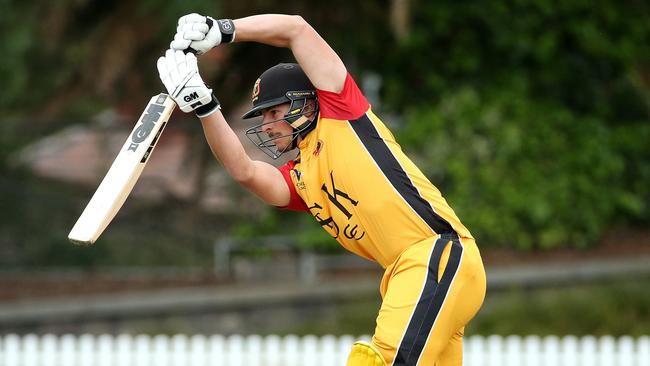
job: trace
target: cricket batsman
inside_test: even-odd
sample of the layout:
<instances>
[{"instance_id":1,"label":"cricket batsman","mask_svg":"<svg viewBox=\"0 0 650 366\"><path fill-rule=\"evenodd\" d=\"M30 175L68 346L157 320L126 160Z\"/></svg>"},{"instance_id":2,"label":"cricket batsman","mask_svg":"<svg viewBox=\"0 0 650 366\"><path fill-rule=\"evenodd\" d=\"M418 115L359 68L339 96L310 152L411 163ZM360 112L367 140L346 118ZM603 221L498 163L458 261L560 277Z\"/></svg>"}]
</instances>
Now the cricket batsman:
<instances>
[{"instance_id":1,"label":"cricket batsman","mask_svg":"<svg viewBox=\"0 0 650 366\"><path fill-rule=\"evenodd\" d=\"M305 212L313 216L323 229L349 251L376 262L385 269L380 286L382 301L371 343L358 342L353 345L347 362L347 366L461 365L463 329L483 304L486 288L486 279L481 257L474 239L436 188L404 153L390 131L373 110L337 54L302 17L285 15L259 15L236 19L215 19L194 13L181 17L171 47L158 61L159 75L166 88L184 112L193 112L200 118L206 138L216 158L236 181L269 204L280 208ZM291 49L297 63L281 63L266 70L255 82L252 93L252 107L242 118L256 118L259 122L247 131L247 136L273 159L290 150L298 150L296 158L279 167L250 158L221 112L219 102L199 76L196 56L229 42L255 42Z\"/></svg>"}]
</instances>

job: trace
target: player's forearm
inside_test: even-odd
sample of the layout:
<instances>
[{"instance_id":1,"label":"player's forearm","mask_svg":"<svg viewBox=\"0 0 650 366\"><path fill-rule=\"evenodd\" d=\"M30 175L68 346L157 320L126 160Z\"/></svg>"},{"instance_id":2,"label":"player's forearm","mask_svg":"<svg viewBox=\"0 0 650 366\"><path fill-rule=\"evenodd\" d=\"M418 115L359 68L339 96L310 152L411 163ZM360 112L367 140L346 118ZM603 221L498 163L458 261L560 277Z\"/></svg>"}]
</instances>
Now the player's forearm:
<instances>
[{"instance_id":1,"label":"player's forearm","mask_svg":"<svg viewBox=\"0 0 650 366\"><path fill-rule=\"evenodd\" d=\"M347 73L345 66L337 54L317 32L314 28L299 16L264 14L234 20L236 32L235 42L252 41L280 47L290 48L294 56L316 88L329 91L338 92L342 89Z\"/></svg>"},{"instance_id":2,"label":"player's forearm","mask_svg":"<svg viewBox=\"0 0 650 366\"><path fill-rule=\"evenodd\" d=\"M252 41L266 44L278 47L291 47L291 43L309 26L300 16L273 14L266 14L262 15L257 15L233 20L235 26L236 32L235 42L243 42Z\"/></svg>"},{"instance_id":3,"label":"player's forearm","mask_svg":"<svg viewBox=\"0 0 650 366\"><path fill-rule=\"evenodd\" d=\"M227 123L221 111L217 111L201 120L205 136L214 156L224 167L233 178L240 183L244 183L252 176L254 167L252 161L245 151L239 139Z\"/></svg>"}]
</instances>

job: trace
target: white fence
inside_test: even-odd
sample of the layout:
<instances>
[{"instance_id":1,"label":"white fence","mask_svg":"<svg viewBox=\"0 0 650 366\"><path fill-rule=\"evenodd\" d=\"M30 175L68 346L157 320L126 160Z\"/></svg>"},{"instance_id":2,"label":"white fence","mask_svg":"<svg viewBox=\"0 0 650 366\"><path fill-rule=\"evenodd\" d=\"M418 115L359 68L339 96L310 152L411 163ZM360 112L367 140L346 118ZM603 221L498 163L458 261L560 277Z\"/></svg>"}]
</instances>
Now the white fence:
<instances>
[{"instance_id":1,"label":"white fence","mask_svg":"<svg viewBox=\"0 0 650 366\"><path fill-rule=\"evenodd\" d=\"M0 365L7 366L191 366L213 365L244 366L343 366L354 337L348 336L299 337L257 336L174 336L84 335L80 336L28 335L24 336L6 335L0 337ZM464 364L470 366L643 366L650 366L650 337L580 337L567 336L563 337L473 336L465 339Z\"/></svg>"}]
</instances>

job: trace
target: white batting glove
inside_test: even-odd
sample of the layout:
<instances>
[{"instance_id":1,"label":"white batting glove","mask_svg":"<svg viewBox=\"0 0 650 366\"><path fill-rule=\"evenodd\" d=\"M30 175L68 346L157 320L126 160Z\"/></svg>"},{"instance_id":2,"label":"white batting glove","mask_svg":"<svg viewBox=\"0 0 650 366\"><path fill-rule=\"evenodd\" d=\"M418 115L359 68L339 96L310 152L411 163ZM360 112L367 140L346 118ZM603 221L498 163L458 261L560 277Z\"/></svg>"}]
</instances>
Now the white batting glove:
<instances>
[{"instance_id":1,"label":"white batting glove","mask_svg":"<svg viewBox=\"0 0 650 366\"><path fill-rule=\"evenodd\" d=\"M220 105L218 101L212 92L203 81L199 73L197 59L194 54L181 51L175 51L170 49L166 51L165 56L158 58L157 65L159 75L169 94L176 102L183 112L190 112L195 111L198 117L202 118L207 116L219 109Z\"/></svg>"},{"instance_id":2,"label":"white batting glove","mask_svg":"<svg viewBox=\"0 0 650 366\"><path fill-rule=\"evenodd\" d=\"M234 23L228 19L222 19L216 20L210 17L200 15L196 13L192 13L181 17L178 21L177 31L172 42L170 44L170 49L182 51L191 50L199 55L207 52L222 43L234 42L235 32Z\"/></svg>"}]
</instances>

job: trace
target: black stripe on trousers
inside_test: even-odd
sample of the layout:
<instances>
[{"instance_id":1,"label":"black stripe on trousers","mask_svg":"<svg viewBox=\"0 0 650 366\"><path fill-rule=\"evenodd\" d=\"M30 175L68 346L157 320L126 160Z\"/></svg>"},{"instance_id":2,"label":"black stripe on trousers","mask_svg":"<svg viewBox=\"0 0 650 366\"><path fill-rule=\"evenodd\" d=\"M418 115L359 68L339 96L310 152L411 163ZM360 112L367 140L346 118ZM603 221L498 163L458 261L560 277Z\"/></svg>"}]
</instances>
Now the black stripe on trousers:
<instances>
[{"instance_id":1,"label":"black stripe on trousers","mask_svg":"<svg viewBox=\"0 0 650 366\"><path fill-rule=\"evenodd\" d=\"M413 209L427 224L436 234L455 232L451 225L434 211L430 203L421 196L414 185L372 123L366 114L356 120L350 121L350 125L384 175L396 190Z\"/></svg>"},{"instance_id":2,"label":"black stripe on trousers","mask_svg":"<svg viewBox=\"0 0 650 366\"><path fill-rule=\"evenodd\" d=\"M372 123L368 116L364 114L358 119L350 122L352 128L387 179L410 206L427 224L435 233L442 234L435 244L429 261L427 275L422 293L414 310L395 357L394 366L416 365L422 353L429 335L442 306L454 277L460 264L463 248L457 235L450 224L436 213L428 201L421 197L418 191ZM438 284L438 269L443 250L450 241L452 245L449 259L440 282Z\"/></svg>"},{"instance_id":3,"label":"black stripe on trousers","mask_svg":"<svg viewBox=\"0 0 650 366\"><path fill-rule=\"evenodd\" d=\"M416 365L423 351L434 323L437 318L459 266L463 249L457 234L444 234L436 241L429 261L426 281L422 292L400 344L393 362L393 366L407 366ZM443 251L450 242L452 246L447 264L441 279L438 284L438 268Z\"/></svg>"}]
</instances>

